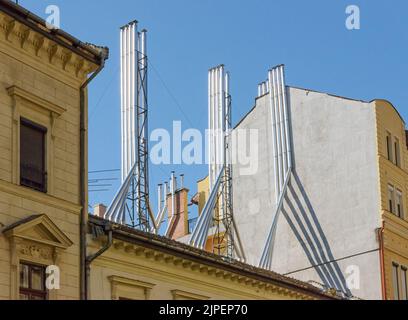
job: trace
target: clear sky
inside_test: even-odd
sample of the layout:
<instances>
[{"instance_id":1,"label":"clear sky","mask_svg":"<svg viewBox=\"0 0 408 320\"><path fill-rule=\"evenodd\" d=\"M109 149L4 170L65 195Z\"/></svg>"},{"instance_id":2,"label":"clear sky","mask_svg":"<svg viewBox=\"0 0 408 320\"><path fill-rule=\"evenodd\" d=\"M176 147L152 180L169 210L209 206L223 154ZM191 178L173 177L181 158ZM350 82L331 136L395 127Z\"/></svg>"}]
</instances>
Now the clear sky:
<instances>
[{"instance_id":1,"label":"clear sky","mask_svg":"<svg viewBox=\"0 0 408 320\"><path fill-rule=\"evenodd\" d=\"M203 131L207 126L207 69L223 63L231 73L234 124L253 107L258 83L266 78L268 68L281 63L285 63L287 84L364 100L383 98L392 102L404 117L408 120L408 1L404 0L308 0L142 0L20 0L20 4L46 19L45 7L51 4L58 5L61 11L61 28L85 42L109 46L111 53L106 68L90 86L89 165L90 171L120 168L119 27L134 19L138 20L140 27L148 29L148 51L152 67L149 74L150 108L150 129L161 128L171 128L173 120L181 120L183 129L193 127ZM157 184L169 178L171 170L186 174L186 183L193 194L196 190L196 181L207 174L207 165L185 166L150 166L150 182L154 192ZM361 29L350 31L345 27L346 15L345 10L348 5L358 5L361 13ZM118 179L104 192L91 192L91 204L98 202L109 203L119 185ZM90 179L103 178L119 178L119 172L107 172L100 174L90 173Z\"/></svg>"}]
</instances>

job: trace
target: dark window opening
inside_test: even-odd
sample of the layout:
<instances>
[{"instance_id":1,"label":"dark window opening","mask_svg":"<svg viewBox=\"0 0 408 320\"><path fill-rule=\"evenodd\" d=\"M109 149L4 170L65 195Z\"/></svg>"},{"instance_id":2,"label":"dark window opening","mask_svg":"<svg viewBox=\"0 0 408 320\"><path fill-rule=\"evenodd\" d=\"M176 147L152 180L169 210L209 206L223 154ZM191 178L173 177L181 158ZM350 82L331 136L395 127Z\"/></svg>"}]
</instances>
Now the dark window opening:
<instances>
[{"instance_id":1,"label":"dark window opening","mask_svg":"<svg viewBox=\"0 0 408 320\"><path fill-rule=\"evenodd\" d=\"M396 164L399 168L401 166L400 159L400 153L399 140L397 139L395 139L394 147L395 157L395 166Z\"/></svg>"},{"instance_id":2,"label":"dark window opening","mask_svg":"<svg viewBox=\"0 0 408 320\"><path fill-rule=\"evenodd\" d=\"M45 165L45 160L46 128L33 123L25 119L21 119L20 128L20 184L42 192L47 192L47 187L46 183L47 177Z\"/></svg>"},{"instance_id":3,"label":"dark window opening","mask_svg":"<svg viewBox=\"0 0 408 320\"><path fill-rule=\"evenodd\" d=\"M387 147L387 154L388 160L392 161L392 149L391 134L387 133L386 141Z\"/></svg>"},{"instance_id":4,"label":"dark window opening","mask_svg":"<svg viewBox=\"0 0 408 320\"><path fill-rule=\"evenodd\" d=\"M23 263L20 263L20 290L19 292L20 296L20 300L47 300L47 291L45 285L45 267L41 266Z\"/></svg>"}]
</instances>

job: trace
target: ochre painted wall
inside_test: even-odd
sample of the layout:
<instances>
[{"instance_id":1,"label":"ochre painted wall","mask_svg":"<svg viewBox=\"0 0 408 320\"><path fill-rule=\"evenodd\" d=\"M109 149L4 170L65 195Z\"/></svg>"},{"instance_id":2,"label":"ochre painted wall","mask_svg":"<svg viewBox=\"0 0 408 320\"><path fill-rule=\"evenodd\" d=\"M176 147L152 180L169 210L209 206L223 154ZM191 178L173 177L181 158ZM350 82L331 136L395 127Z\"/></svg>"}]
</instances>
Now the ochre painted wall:
<instances>
[{"instance_id":1,"label":"ochre painted wall","mask_svg":"<svg viewBox=\"0 0 408 320\"><path fill-rule=\"evenodd\" d=\"M79 177L80 147L79 141L80 129L80 87L89 72L95 70L96 66L73 54L17 22L10 24L10 18L0 12L0 199L0 230L31 215L44 214L74 243L66 249L58 252L58 260L44 254L60 267L61 289L49 296L58 299L79 299L79 245L80 181ZM46 165L48 176L48 193L44 194L19 185L19 125L20 117L26 118L47 128L46 141ZM12 244L10 239L0 232L0 299L18 298L18 285L13 274L18 274L18 260L42 263L41 252L48 252L47 245L35 242L25 244L29 250L24 251L19 243L16 248L16 261L10 261Z\"/></svg>"},{"instance_id":2,"label":"ochre painted wall","mask_svg":"<svg viewBox=\"0 0 408 320\"><path fill-rule=\"evenodd\" d=\"M376 100L376 110L379 168L380 176L381 212L384 228L383 236L384 240L384 272L386 295L386 299L395 299L392 272L392 267L393 263L397 263L398 265L408 267L408 209L407 205L408 201L408 154L406 142L405 127L405 123L396 110L389 102L382 100ZM402 192L403 198L403 208L404 216L402 219L393 214L389 211L388 196L388 185L390 184ZM388 133L392 134L393 140L397 138L399 142L401 164L398 166L388 159L386 138ZM395 152L393 143L393 151Z\"/></svg>"},{"instance_id":3,"label":"ochre painted wall","mask_svg":"<svg viewBox=\"0 0 408 320\"><path fill-rule=\"evenodd\" d=\"M106 300L123 298L128 299L153 299L157 300L170 299L239 299L315 299L310 295L292 290L288 290L282 287L227 271L188 259L120 241L115 239L113 246L93 263L91 267L90 288L90 298ZM94 252L104 243L92 241L91 245Z\"/></svg>"}]
</instances>

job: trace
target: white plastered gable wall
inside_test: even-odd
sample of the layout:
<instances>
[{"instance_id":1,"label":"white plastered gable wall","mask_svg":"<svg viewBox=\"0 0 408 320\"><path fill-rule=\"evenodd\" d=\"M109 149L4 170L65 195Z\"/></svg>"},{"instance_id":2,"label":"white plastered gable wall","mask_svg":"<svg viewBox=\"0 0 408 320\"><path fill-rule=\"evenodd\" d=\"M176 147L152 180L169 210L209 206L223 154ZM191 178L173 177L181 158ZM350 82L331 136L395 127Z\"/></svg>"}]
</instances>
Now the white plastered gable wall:
<instances>
[{"instance_id":1,"label":"white plastered gable wall","mask_svg":"<svg viewBox=\"0 0 408 320\"><path fill-rule=\"evenodd\" d=\"M298 270L307 269L289 275L304 281L314 281L347 291L347 271L354 270L352 266L358 267L360 272L360 289L352 289L351 294L366 299L381 299L381 287L379 257L378 251L362 254L379 248L376 236L376 229L380 227L378 173L376 138L375 104L342 98L297 88L288 88L293 142L294 172L279 220L275 240L272 269L277 272L284 274ZM254 175L240 175L240 164L234 165L234 215L247 255L248 263L258 265L272 221L272 216L275 209L274 175L272 153L271 123L269 99L267 95L257 99L256 106L235 129L258 129L259 145L258 170ZM325 264L325 262L344 258L338 262ZM322 263L322 267L305 269Z\"/></svg>"}]
</instances>

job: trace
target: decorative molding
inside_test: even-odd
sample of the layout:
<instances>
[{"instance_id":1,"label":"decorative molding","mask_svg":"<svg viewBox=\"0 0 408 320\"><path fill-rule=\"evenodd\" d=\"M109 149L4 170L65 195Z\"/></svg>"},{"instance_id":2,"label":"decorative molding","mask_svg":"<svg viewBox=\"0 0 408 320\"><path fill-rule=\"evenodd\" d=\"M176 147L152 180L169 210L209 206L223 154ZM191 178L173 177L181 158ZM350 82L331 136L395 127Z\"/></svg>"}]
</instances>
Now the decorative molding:
<instances>
[{"instance_id":1,"label":"decorative molding","mask_svg":"<svg viewBox=\"0 0 408 320\"><path fill-rule=\"evenodd\" d=\"M33 44L35 51L35 53L37 57L39 56L39 52L43 47L45 40L45 38L43 36L39 35L35 35L34 37Z\"/></svg>"},{"instance_id":2,"label":"decorative molding","mask_svg":"<svg viewBox=\"0 0 408 320\"><path fill-rule=\"evenodd\" d=\"M17 251L20 256L30 257L31 259L40 260L38 259L45 260L53 260L54 256L53 250L51 247L47 246L41 246L37 244L27 243L23 243L18 245L17 246Z\"/></svg>"},{"instance_id":3,"label":"decorative molding","mask_svg":"<svg viewBox=\"0 0 408 320\"><path fill-rule=\"evenodd\" d=\"M58 209L63 210L69 213L76 214L76 215L80 213L82 207L80 205L63 200L52 196L47 194L39 193L35 191L28 188L24 188L15 184L2 180L0 180L0 191L13 195L20 197L46 205Z\"/></svg>"},{"instance_id":4,"label":"decorative molding","mask_svg":"<svg viewBox=\"0 0 408 320\"><path fill-rule=\"evenodd\" d=\"M17 23L15 20L11 19L7 21L6 20L5 30L5 34L6 40L10 41L10 39L9 39L11 34L15 28Z\"/></svg>"},{"instance_id":5,"label":"decorative molding","mask_svg":"<svg viewBox=\"0 0 408 320\"><path fill-rule=\"evenodd\" d=\"M63 70L78 78L85 78L87 74L96 70L98 66L93 62L89 61L86 68L83 68L83 64L79 65L73 62L71 58L67 60L64 50L68 51L69 49L57 42L45 37L39 32L33 30L22 23L17 21L6 14L0 11L0 30L4 35L5 38L9 43L16 44L19 49L29 53L31 47L37 59L45 59L54 66L57 66ZM84 61L85 58L76 52L71 51L72 56L73 55ZM42 56L41 52L45 52L44 56ZM47 45L44 45L46 40Z\"/></svg>"},{"instance_id":6,"label":"decorative molding","mask_svg":"<svg viewBox=\"0 0 408 320\"><path fill-rule=\"evenodd\" d=\"M119 300L120 298L131 299L136 300L142 298L137 294L136 290L140 290L143 292L143 296L144 300L150 300L151 291L156 284L149 283L142 281L113 275L108 277L109 281L111 282L112 290L112 300Z\"/></svg>"},{"instance_id":7,"label":"decorative molding","mask_svg":"<svg viewBox=\"0 0 408 320\"><path fill-rule=\"evenodd\" d=\"M148 259L154 259L155 262L159 264L173 264L175 267L190 271L195 273L207 275L209 277L219 279L233 283L239 284L243 286L257 290L269 291L272 293L295 299L308 299L313 300L315 294L305 295L304 291L291 289L268 283L268 282L245 276L239 275L235 273L213 267L176 256L168 254L138 245L134 245L134 248L132 252L127 251L127 242L120 240L115 240L113 248L126 254L140 257L143 256ZM116 259L111 262L120 264L124 262ZM111 260L106 257L102 260Z\"/></svg>"},{"instance_id":8,"label":"decorative molding","mask_svg":"<svg viewBox=\"0 0 408 320\"><path fill-rule=\"evenodd\" d=\"M53 223L49 217L45 215L28 217L4 229L4 235L9 238L10 246L10 259L11 263L10 274L10 299L19 300L19 275L20 261L24 261L38 264L46 266L54 264L58 265L61 258L62 249L66 249L74 243ZM50 300L57 300L57 293L54 289L48 292ZM41 227L46 229L46 232L42 232ZM48 239L43 236L48 235ZM38 232L38 236L34 235Z\"/></svg>"},{"instance_id":9,"label":"decorative molding","mask_svg":"<svg viewBox=\"0 0 408 320\"><path fill-rule=\"evenodd\" d=\"M202 295L184 291L180 290L171 290L172 296L173 296L173 300L209 300L210 298L210 297Z\"/></svg>"},{"instance_id":10,"label":"decorative molding","mask_svg":"<svg viewBox=\"0 0 408 320\"><path fill-rule=\"evenodd\" d=\"M23 49L25 49L26 45L31 33L31 30L25 26L21 25L20 28L19 32L20 34L20 47Z\"/></svg>"},{"instance_id":11,"label":"decorative molding","mask_svg":"<svg viewBox=\"0 0 408 320\"><path fill-rule=\"evenodd\" d=\"M11 226L5 228L3 232L6 237L14 237L53 247L65 249L73 245L73 243L58 226L54 224L50 218L46 215L39 215L35 216L32 216L22 220L21 222L18 222ZM33 255L43 256L42 252L36 250L37 246L23 247L19 252L25 252L25 254L31 253ZM36 229L38 236L34 236L27 231ZM40 234L38 230L42 228L46 231ZM44 233L47 236L43 236Z\"/></svg>"},{"instance_id":12,"label":"decorative molding","mask_svg":"<svg viewBox=\"0 0 408 320\"><path fill-rule=\"evenodd\" d=\"M12 86L6 89L9 95L15 99L20 98L46 110L52 114L54 114L58 116L61 116L64 112L68 111L66 109L49 101L35 95L19 87L15 86Z\"/></svg>"}]
</instances>

